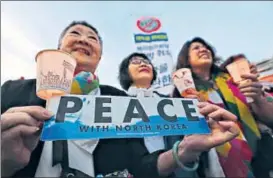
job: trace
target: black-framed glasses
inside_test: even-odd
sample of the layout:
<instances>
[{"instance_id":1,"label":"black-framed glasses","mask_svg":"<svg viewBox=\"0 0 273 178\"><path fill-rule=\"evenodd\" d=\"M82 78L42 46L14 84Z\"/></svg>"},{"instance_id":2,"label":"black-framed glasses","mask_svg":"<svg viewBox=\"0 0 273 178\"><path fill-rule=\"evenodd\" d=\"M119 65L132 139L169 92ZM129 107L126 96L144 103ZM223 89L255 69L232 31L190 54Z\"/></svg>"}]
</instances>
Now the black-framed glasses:
<instances>
[{"instance_id":1,"label":"black-framed glasses","mask_svg":"<svg viewBox=\"0 0 273 178\"><path fill-rule=\"evenodd\" d=\"M152 64L151 63L148 59L146 59L139 57L133 57L130 61L131 64L141 64L142 62L148 65L148 64Z\"/></svg>"}]
</instances>

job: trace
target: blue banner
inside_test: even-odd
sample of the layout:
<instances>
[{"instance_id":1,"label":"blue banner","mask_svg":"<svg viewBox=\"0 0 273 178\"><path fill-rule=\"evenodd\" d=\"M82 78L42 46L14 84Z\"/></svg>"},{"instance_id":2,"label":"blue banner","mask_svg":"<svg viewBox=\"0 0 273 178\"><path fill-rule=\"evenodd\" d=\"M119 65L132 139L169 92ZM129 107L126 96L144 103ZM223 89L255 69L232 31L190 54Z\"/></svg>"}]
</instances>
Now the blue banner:
<instances>
[{"instance_id":1,"label":"blue banner","mask_svg":"<svg viewBox=\"0 0 273 178\"><path fill-rule=\"evenodd\" d=\"M208 134L210 131L205 118L200 114L196 105L198 101L197 100L173 98L154 98L152 97L142 98L122 97L108 96L91 96L69 95L65 96L52 98L48 102L47 109L56 114L48 121L44 125L42 133L41 140L69 140L92 139L117 138L138 138L150 136L183 135L196 134Z\"/></svg>"}]
</instances>

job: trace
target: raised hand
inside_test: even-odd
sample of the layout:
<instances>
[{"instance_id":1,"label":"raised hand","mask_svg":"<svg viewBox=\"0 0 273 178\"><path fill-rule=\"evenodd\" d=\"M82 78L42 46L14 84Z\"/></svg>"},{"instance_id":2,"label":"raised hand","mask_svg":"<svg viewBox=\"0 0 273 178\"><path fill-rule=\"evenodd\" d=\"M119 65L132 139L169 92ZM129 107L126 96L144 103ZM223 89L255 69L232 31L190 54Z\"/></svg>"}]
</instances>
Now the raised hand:
<instances>
[{"instance_id":1,"label":"raised hand","mask_svg":"<svg viewBox=\"0 0 273 178\"><path fill-rule=\"evenodd\" d=\"M242 94L244 94L244 96L253 98L254 100L255 101L256 101L262 98L263 94L262 85L259 81L258 78L259 74L258 73L256 74L245 74L241 76L245 81L248 81L242 83L238 86Z\"/></svg>"},{"instance_id":2,"label":"raised hand","mask_svg":"<svg viewBox=\"0 0 273 178\"><path fill-rule=\"evenodd\" d=\"M50 118L52 115L49 111L39 106L28 106L24 107L17 107L11 108L1 115L1 153L2 155L1 160L2 176L11 176L15 172L21 169L27 165L30 159L31 153L36 147L39 141L40 131L44 121Z\"/></svg>"},{"instance_id":3,"label":"raised hand","mask_svg":"<svg viewBox=\"0 0 273 178\"><path fill-rule=\"evenodd\" d=\"M196 134L184 137L182 141L179 146L179 150L178 154L182 162L190 162L195 160L202 152L207 151L212 148L223 144L237 137L239 133L239 129L236 123L237 117L230 112L218 106L209 103L201 102L198 106L200 109L200 113L208 117L208 122L209 126L211 129L211 133L206 135L198 135Z\"/></svg>"}]
</instances>

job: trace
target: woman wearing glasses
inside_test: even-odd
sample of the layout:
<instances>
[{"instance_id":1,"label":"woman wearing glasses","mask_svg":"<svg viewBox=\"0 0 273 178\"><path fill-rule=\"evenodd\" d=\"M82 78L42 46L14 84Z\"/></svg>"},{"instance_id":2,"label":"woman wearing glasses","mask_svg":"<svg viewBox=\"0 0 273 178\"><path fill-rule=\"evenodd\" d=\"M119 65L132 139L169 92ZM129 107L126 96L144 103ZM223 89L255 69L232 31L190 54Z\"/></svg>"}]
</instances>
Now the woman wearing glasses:
<instances>
[{"instance_id":1,"label":"woman wearing glasses","mask_svg":"<svg viewBox=\"0 0 273 178\"><path fill-rule=\"evenodd\" d=\"M196 171L199 163L199 155L203 152L218 145L220 145L236 137L238 133L238 129L235 123L237 118L231 113L215 105L204 103L200 103L199 107L202 114L206 116L210 115L214 121L209 124L212 130L212 133L208 135L193 135L184 137L181 142L181 137L174 137L170 136L166 137L156 136L143 138L143 142L149 154L153 154L157 153L160 154L158 158L158 169L161 175L170 175L170 173L175 173L175 177L197 177ZM119 80L123 89L126 90L128 95L136 97L167 97L153 90L152 84L156 79L157 74L153 65L145 54L139 53L132 53L121 62L119 69ZM177 139L175 141L171 138ZM170 143L172 144L170 149ZM178 151L171 151L176 150Z\"/></svg>"}]
</instances>

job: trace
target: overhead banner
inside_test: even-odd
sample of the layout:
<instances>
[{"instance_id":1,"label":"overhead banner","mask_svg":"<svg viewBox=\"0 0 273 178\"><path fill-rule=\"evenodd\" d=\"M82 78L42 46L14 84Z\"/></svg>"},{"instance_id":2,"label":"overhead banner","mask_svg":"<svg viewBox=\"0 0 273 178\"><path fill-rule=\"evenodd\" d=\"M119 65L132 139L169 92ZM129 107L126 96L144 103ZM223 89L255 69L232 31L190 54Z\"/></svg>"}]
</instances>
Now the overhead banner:
<instances>
[{"instance_id":1,"label":"overhead banner","mask_svg":"<svg viewBox=\"0 0 273 178\"><path fill-rule=\"evenodd\" d=\"M141 98L130 97L79 95L66 95L68 96L56 97L48 100L47 107L48 110L54 113L54 115L49 121L45 122L40 140L48 141L53 140L68 140L118 138L140 138L150 136L182 135L195 134L208 134L210 131L205 118L199 113L197 105L198 101L194 99L145 97Z\"/></svg>"},{"instance_id":2,"label":"overhead banner","mask_svg":"<svg viewBox=\"0 0 273 178\"><path fill-rule=\"evenodd\" d=\"M156 81L152 87L157 89L169 86L172 84L171 77L173 66L173 61L169 45L169 41L168 37L167 32L163 30L162 25L160 19L153 17L143 17L136 20L135 24L134 33L134 43L136 51L141 53L145 53L149 58L155 67L158 75ZM162 93L168 93L167 91Z\"/></svg>"}]
</instances>

